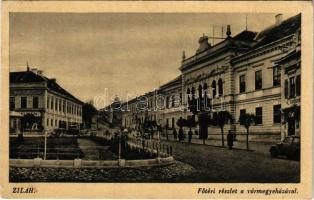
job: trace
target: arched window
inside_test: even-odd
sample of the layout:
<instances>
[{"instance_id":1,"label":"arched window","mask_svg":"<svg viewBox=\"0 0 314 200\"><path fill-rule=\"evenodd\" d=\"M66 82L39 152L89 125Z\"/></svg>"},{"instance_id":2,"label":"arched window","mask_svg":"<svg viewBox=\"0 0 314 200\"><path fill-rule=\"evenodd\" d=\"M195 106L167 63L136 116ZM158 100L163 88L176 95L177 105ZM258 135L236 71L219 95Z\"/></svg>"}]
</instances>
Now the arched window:
<instances>
[{"instance_id":1,"label":"arched window","mask_svg":"<svg viewBox=\"0 0 314 200\"><path fill-rule=\"evenodd\" d=\"M190 89L188 87L187 91L188 101L190 101Z\"/></svg>"},{"instance_id":2,"label":"arched window","mask_svg":"<svg viewBox=\"0 0 314 200\"><path fill-rule=\"evenodd\" d=\"M216 95L216 82L214 79L211 86L212 86L212 91L213 99Z\"/></svg>"},{"instance_id":3,"label":"arched window","mask_svg":"<svg viewBox=\"0 0 314 200\"><path fill-rule=\"evenodd\" d=\"M202 87L203 86L199 85L198 90L198 97L201 98L202 98Z\"/></svg>"},{"instance_id":4,"label":"arched window","mask_svg":"<svg viewBox=\"0 0 314 200\"><path fill-rule=\"evenodd\" d=\"M203 88L204 93L203 91L204 95L204 97L207 97L208 91L207 90L208 88L207 83L204 83Z\"/></svg>"},{"instance_id":5,"label":"arched window","mask_svg":"<svg viewBox=\"0 0 314 200\"><path fill-rule=\"evenodd\" d=\"M218 80L218 88L219 96L222 96L223 94L223 82L221 78Z\"/></svg>"},{"instance_id":6,"label":"arched window","mask_svg":"<svg viewBox=\"0 0 314 200\"><path fill-rule=\"evenodd\" d=\"M195 97L195 88L193 86L191 90L192 98L193 100Z\"/></svg>"}]
</instances>

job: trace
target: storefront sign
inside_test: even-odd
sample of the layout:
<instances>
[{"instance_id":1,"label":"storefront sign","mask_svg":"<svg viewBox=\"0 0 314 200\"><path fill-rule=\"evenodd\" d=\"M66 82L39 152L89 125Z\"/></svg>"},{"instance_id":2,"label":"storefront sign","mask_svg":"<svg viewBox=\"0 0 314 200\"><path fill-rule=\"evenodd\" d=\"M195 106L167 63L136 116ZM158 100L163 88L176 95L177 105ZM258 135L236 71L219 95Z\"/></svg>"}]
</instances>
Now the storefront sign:
<instances>
[{"instance_id":1,"label":"storefront sign","mask_svg":"<svg viewBox=\"0 0 314 200\"><path fill-rule=\"evenodd\" d=\"M36 116L34 117L40 117L41 115L41 113L39 112L21 112L22 116L26 116L24 115L29 114Z\"/></svg>"}]
</instances>

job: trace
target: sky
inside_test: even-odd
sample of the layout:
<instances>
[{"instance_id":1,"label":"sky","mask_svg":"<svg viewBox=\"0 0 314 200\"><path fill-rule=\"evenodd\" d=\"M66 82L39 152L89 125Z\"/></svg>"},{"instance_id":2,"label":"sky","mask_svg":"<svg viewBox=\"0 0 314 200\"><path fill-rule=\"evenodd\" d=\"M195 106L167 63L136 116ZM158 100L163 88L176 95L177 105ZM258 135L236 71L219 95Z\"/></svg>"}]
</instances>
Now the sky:
<instances>
[{"instance_id":1,"label":"sky","mask_svg":"<svg viewBox=\"0 0 314 200\"><path fill-rule=\"evenodd\" d=\"M180 75L180 67L183 50L187 57L193 56L198 48L198 40L203 34L210 36L225 37L225 33L222 34L222 26L226 30L227 23L231 25L231 31L233 36L245 29L247 24L248 31L260 31L275 23L275 13L254 14L218 13L10 13L10 71L26 71L26 62L32 68L42 70L44 75L50 78L56 78L59 84L79 99L86 102L97 96L102 96L106 93L110 99L116 95L123 99L127 98L125 94L139 95L150 91ZM285 19L297 13L283 13L283 18ZM214 44L220 41L215 39ZM111 102L103 102L108 105ZM98 105L99 108L106 105Z\"/></svg>"}]
</instances>

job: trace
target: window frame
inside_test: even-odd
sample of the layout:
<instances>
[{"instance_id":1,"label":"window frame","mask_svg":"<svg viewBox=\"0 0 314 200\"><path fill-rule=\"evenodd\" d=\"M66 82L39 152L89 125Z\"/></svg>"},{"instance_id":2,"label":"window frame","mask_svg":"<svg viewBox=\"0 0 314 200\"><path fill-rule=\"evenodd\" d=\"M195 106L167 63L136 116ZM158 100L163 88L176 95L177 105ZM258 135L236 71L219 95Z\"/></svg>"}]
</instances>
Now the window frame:
<instances>
[{"instance_id":1,"label":"window frame","mask_svg":"<svg viewBox=\"0 0 314 200\"><path fill-rule=\"evenodd\" d=\"M37 96L33 96L32 101L32 108L36 109L39 108L39 97ZM35 101L36 98L38 100ZM36 105L35 104L36 101Z\"/></svg>"},{"instance_id":2,"label":"window frame","mask_svg":"<svg viewBox=\"0 0 314 200\"><path fill-rule=\"evenodd\" d=\"M263 82L262 78L263 80L262 74L262 70L259 70L255 71L255 90L262 90L263 88ZM257 75L261 74L260 75L260 76Z\"/></svg>"},{"instance_id":3,"label":"window frame","mask_svg":"<svg viewBox=\"0 0 314 200\"><path fill-rule=\"evenodd\" d=\"M280 124L281 122L281 104L276 104L278 105L273 105L273 123L276 124Z\"/></svg>"},{"instance_id":4,"label":"window frame","mask_svg":"<svg viewBox=\"0 0 314 200\"><path fill-rule=\"evenodd\" d=\"M280 66L276 66L274 67L273 68L273 87L276 87L281 86L281 68Z\"/></svg>"},{"instance_id":5,"label":"window frame","mask_svg":"<svg viewBox=\"0 0 314 200\"><path fill-rule=\"evenodd\" d=\"M239 93L245 93L246 91L246 76L247 75L243 74L239 76ZM243 81L242 79L243 77Z\"/></svg>"},{"instance_id":6,"label":"window frame","mask_svg":"<svg viewBox=\"0 0 314 200\"><path fill-rule=\"evenodd\" d=\"M297 96L301 96L301 76L299 73L296 77L295 84L295 95Z\"/></svg>"},{"instance_id":7,"label":"window frame","mask_svg":"<svg viewBox=\"0 0 314 200\"><path fill-rule=\"evenodd\" d=\"M295 79L297 79L293 76L291 77L289 77L289 98L294 98L296 95L296 86Z\"/></svg>"},{"instance_id":8,"label":"window frame","mask_svg":"<svg viewBox=\"0 0 314 200\"><path fill-rule=\"evenodd\" d=\"M11 96L9 100L9 108L10 110L14 110L16 108L15 103L15 97L13 96ZM14 101L11 101L12 100Z\"/></svg>"},{"instance_id":9,"label":"window frame","mask_svg":"<svg viewBox=\"0 0 314 200\"><path fill-rule=\"evenodd\" d=\"M22 109L26 109L27 107L27 97L23 96L22 95L20 101L21 99L20 105L21 110ZM23 106L23 101L24 103L23 99L25 99L25 106Z\"/></svg>"},{"instance_id":10,"label":"window frame","mask_svg":"<svg viewBox=\"0 0 314 200\"><path fill-rule=\"evenodd\" d=\"M255 110L255 124L258 125L262 125L263 123L263 107L256 107ZM258 113L260 109L260 114L258 114Z\"/></svg>"}]
</instances>

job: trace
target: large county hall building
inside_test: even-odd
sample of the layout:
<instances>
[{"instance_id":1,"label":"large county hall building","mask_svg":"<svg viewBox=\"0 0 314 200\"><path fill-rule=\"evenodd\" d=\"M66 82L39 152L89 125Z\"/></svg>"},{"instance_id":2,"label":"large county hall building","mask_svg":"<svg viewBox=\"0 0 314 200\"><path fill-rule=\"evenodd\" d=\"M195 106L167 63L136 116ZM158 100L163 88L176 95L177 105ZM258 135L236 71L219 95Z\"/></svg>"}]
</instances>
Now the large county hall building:
<instances>
[{"instance_id":1,"label":"large county hall building","mask_svg":"<svg viewBox=\"0 0 314 200\"><path fill-rule=\"evenodd\" d=\"M194 55L188 58L183 54L180 70L181 74L155 91L147 92L148 105L150 109L143 111L134 108L141 98L133 99L123 104L124 112L122 119L125 127L134 127L135 118L141 120L145 118L152 119L163 126L178 128L176 122L181 117L186 119L192 115L187 106L192 94L197 98L206 96L210 97L212 106L211 116L224 109L230 112L235 120L235 123L227 125L225 129L234 131L240 134L245 133L245 129L238 121L240 114L251 113L256 116L255 125L250 128L251 140L277 140L287 135L300 135L300 117L294 117L295 113L300 114L301 62L301 14L282 21L282 14L275 15L274 23L260 32L256 32L245 30L232 37L232 28L228 26L225 39L212 46L208 41L208 37L204 35L199 38L199 47ZM209 126L209 138L218 138L221 132L218 128ZM165 106L161 109L155 109L159 99L158 94L163 95L165 100ZM284 116L286 122L282 124Z\"/></svg>"},{"instance_id":2,"label":"large county hall building","mask_svg":"<svg viewBox=\"0 0 314 200\"><path fill-rule=\"evenodd\" d=\"M9 104L10 108L10 132L13 133L18 131L29 132L37 132L39 133L59 128L68 129L70 126L78 128L81 123L82 125L82 107L83 103L78 99L72 95L58 84L55 79L49 79L43 75L42 71L35 69L31 69L31 71L27 65L27 70L19 72L10 72L10 100Z\"/></svg>"}]
</instances>

